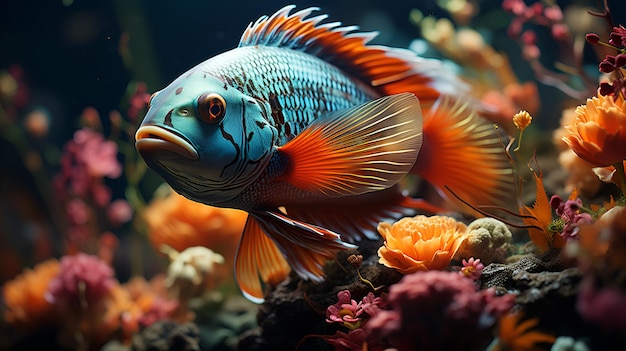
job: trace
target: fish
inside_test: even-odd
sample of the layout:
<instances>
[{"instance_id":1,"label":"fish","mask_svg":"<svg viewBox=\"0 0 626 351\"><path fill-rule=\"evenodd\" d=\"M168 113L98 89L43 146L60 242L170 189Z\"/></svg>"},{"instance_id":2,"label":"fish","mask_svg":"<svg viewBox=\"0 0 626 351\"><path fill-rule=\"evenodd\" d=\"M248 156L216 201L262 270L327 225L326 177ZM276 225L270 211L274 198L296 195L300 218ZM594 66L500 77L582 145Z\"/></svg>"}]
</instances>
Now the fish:
<instances>
[{"instance_id":1,"label":"fish","mask_svg":"<svg viewBox=\"0 0 626 351\"><path fill-rule=\"evenodd\" d=\"M315 7L296 10L294 5L287 5L270 16L262 16L246 28L237 47L201 62L152 95L147 112L136 133L136 148L149 167L159 175L177 192L191 200L213 206L245 210L248 214L235 260L235 276L243 295L255 302L264 302L264 287L277 285L293 271L303 279L318 282L324 279L324 265L341 251L356 248L361 239L379 239L375 228L380 221L402 218L419 210L434 212L441 210L440 206L409 196L399 183L408 174L415 174L436 188L455 207L455 195L471 204L502 205L513 192L513 179L509 161L504 153L501 138L491 123L482 118L468 94L466 85L438 60L419 57L409 50L369 44L378 32L360 32L358 27L327 21L328 16Z\"/></svg>"}]
</instances>

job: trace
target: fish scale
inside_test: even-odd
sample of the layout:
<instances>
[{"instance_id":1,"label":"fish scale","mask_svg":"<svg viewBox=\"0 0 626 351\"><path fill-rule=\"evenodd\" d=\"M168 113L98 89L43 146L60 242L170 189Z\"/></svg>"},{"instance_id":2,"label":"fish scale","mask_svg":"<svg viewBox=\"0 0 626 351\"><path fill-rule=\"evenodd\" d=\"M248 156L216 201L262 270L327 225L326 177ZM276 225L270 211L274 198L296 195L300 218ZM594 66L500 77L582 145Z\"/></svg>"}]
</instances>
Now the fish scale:
<instances>
[{"instance_id":1,"label":"fish scale","mask_svg":"<svg viewBox=\"0 0 626 351\"><path fill-rule=\"evenodd\" d=\"M239 90L265 103L274 114L282 113L283 119L268 115L267 121L278 130L281 145L287 142L302 131L310 122L329 112L338 111L371 100L377 95L371 88L359 83L337 68L314 56L284 48L258 46L237 48L206 61L198 68L208 74L215 76L229 86ZM285 123L290 125L290 133L285 133ZM278 106L272 106L271 101L275 97Z\"/></svg>"}]
</instances>

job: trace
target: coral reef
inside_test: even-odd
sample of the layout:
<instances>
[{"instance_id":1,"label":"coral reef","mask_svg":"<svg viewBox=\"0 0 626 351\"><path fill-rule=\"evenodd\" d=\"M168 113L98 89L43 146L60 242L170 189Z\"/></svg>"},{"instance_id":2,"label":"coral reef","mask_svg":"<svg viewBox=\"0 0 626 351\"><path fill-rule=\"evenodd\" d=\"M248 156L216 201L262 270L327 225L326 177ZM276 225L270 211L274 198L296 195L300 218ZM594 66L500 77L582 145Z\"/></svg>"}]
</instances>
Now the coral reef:
<instances>
[{"instance_id":1,"label":"coral reef","mask_svg":"<svg viewBox=\"0 0 626 351\"><path fill-rule=\"evenodd\" d=\"M121 91L105 96L117 104L106 111L101 102L68 102L60 109L39 85L45 76L31 63L0 61L0 143L3 147L0 201L1 302L0 349L107 350L344 350L621 350L626 343L626 33L622 3L606 1L588 4L545 1L505 0L495 5L485 1L456 0L419 3L407 16L421 35L410 43L401 35L390 39L423 56L441 61L447 72L460 78L456 96L447 96L434 108L423 102L425 128L455 129L444 118L456 112L467 125L463 133L493 136L487 150L511 169L499 170L511 176L514 192L495 189L492 195L455 190L441 179L409 175L394 185L416 211L398 207L383 210L378 198L363 193L354 209L340 196L320 223L307 222L307 208L276 203L272 219L294 215L274 229L307 232L306 243L351 236L354 245L314 260L324 278L314 282L292 272L287 278L265 279L262 304L252 303L241 294L234 276L235 257L248 217L246 212L196 203L172 191L146 164L135 149L135 133L159 82L144 20L155 14L143 5L120 2L113 18L91 20L78 2L62 1L63 8L78 17L50 16L64 21L64 40L72 44L95 23L120 25L120 33L110 34L116 45L107 48L129 76ZM482 169L463 169L455 165L486 146L479 142L470 148L454 143L449 166L466 184L482 182ZM281 240L259 239L265 254L273 256L298 235ZM420 150L418 167L428 162L434 147L450 147L441 140ZM484 205L491 195L507 200L502 206ZM337 36L345 29L328 23L326 32ZM324 251L322 247L300 246L298 253ZM469 122L479 118L491 121L479 129ZM360 44L370 39L369 33L349 38ZM273 118L279 118L280 107L270 101ZM219 104L209 114L224 114L224 104ZM107 74L100 74L92 83L95 88ZM215 30L219 42L225 32L221 27ZM457 212L440 205L451 202ZM329 213L343 206L341 216ZM427 183L441 185L440 192Z\"/></svg>"}]
</instances>

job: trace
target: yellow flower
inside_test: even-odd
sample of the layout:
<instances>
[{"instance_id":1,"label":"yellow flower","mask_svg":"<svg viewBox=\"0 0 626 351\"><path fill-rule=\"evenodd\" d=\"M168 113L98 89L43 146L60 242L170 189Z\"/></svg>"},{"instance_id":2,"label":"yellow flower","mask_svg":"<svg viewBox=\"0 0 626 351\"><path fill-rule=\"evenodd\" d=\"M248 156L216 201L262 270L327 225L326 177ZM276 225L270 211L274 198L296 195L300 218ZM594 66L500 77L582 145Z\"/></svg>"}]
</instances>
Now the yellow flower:
<instances>
[{"instance_id":1,"label":"yellow flower","mask_svg":"<svg viewBox=\"0 0 626 351\"><path fill-rule=\"evenodd\" d=\"M15 327L25 330L33 330L53 323L55 318L55 310L52 305L45 300L45 294L48 288L48 283L59 273L59 261L51 259L35 266L33 270L27 269L20 275L13 280L6 283L3 288L3 292L6 308L4 316L6 321Z\"/></svg>"},{"instance_id":2,"label":"yellow flower","mask_svg":"<svg viewBox=\"0 0 626 351\"><path fill-rule=\"evenodd\" d=\"M389 267L396 269L404 274L420 271L444 269L449 265L451 260L466 237L467 229L466 225L447 216L434 216L428 217L420 215L412 218L404 218L393 224L383 222L378 225L378 230L384 239L384 246L380 247L378 251L380 258L379 262Z\"/></svg>"},{"instance_id":3,"label":"yellow flower","mask_svg":"<svg viewBox=\"0 0 626 351\"><path fill-rule=\"evenodd\" d=\"M529 126L532 120L532 116L526 111L525 112L524 110L517 113L513 116L513 122L516 127L522 131Z\"/></svg>"},{"instance_id":4,"label":"yellow flower","mask_svg":"<svg viewBox=\"0 0 626 351\"><path fill-rule=\"evenodd\" d=\"M613 96L603 96L598 93L598 96L588 99L586 105L578 106L576 110L576 118L573 124L567 126L568 134L562 139L578 156L596 167L604 167L620 163L626 159L626 104L621 93L615 100Z\"/></svg>"}]
</instances>

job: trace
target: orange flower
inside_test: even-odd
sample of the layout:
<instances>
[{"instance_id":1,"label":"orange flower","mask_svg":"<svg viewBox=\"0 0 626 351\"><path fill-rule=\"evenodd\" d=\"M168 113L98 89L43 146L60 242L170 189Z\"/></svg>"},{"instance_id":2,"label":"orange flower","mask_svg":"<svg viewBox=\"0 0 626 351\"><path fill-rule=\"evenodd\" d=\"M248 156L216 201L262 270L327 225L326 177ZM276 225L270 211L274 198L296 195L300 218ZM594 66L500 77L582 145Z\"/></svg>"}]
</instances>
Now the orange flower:
<instances>
[{"instance_id":1,"label":"orange flower","mask_svg":"<svg viewBox=\"0 0 626 351\"><path fill-rule=\"evenodd\" d=\"M549 232L548 227L552 221L552 209L543 184L542 176L535 173L534 175L536 183L536 199L533 207L525 206L521 209L521 213L531 217L523 217L523 221L527 228L531 241L536 245L540 252L545 252L552 248L562 248L565 244L565 239L559 235Z\"/></svg>"},{"instance_id":2,"label":"orange flower","mask_svg":"<svg viewBox=\"0 0 626 351\"><path fill-rule=\"evenodd\" d=\"M378 230L384 239L384 246L380 247L378 251L380 258L379 262L389 267L394 268L405 274L421 271L446 268L466 237L467 229L466 225L447 216L426 216L421 215L411 218L404 218L393 224L383 222L378 225Z\"/></svg>"},{"instance_id":3,"label":"orange flower","mask_svg":"<svg viewBox=\"0 0 626 351\"><path fill-rule=\"evenodd\" d=\"M615 100L613 96L603 96L598 93L598 97L589 98L586 105L578 106L576 110L576 119L572 125L567 126L568 135L563 138L564 142L581 158L593 165L599 167L604 167L620 163L626 159L626 104L621 93Z\"/></svg>"},{"instance_id":4,"label":"orange flower","mask_svg":"<svg viewBox=\"0 0 626 351\"><path fill-rule=\"evenodd\" d=\"M223 255L227 261L223 266L231 270L234 265L234 259L237 247L247 216L245 212L231 209L219 208L206 205L191 201L171 191L169 196L154 199L144 212L145 219L148 225L150 240L159 251L165 244L180 252L189 247L198 246L203 246Z\"/></svg>"},{"instance_id":5,"label":"orange flower","mask_svg":"<svg viewBox=\"0 0 626 351\"><path fill-rule=\"evenodd\" d=\"M553 344L555 340L554 336L536 330L530 331L537 326L539 322L538 318L528 319L521 322L523 315L520 313L508 313L500 319L498 326L498 343L493 350L500 351L510 350L521 351L535 351L544 350L546 347L540 347L540 344Z\"/></svg>"},{"instance_id":6,"label":"orange flower","mask_svg":"<svg viewBox=\"0 0 626 351\"><path fill-rule=\"evenodd\" d=\"M51 259L35 266L33 270L27 269L20 275L13 280L6 283L3 288L3 294L6 306L5 316L5 320L12 325L21 329L28 330L33 330L49 324L54 321L55 314L55 310L52 305L45 300L45 293L52 278L56 277L59 271L59 261Z\"/></svg>"}]
</instances>

